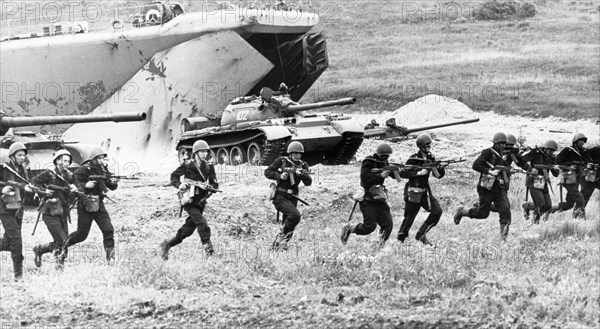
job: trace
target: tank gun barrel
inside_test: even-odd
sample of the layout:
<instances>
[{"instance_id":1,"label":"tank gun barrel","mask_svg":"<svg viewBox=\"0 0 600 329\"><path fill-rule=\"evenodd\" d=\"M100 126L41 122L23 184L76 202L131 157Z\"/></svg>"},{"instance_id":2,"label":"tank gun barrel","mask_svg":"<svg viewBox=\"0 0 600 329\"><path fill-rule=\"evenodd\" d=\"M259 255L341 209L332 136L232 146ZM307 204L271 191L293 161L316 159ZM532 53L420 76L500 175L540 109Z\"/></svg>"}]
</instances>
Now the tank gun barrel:
<instances>
[{"instance_id":1,"label":"tank gun barrel","mask_svg":"<svg viewBox=\"0 0 600 329\"><path fill-rule=\"evenodd\" d=\"M124 113L110 114L86 115L54 116L12 117L4 116L0 118L0 130L7 130L8 128L30 126L54 124L86 123L93 122L110 122L108 121L120 122L141 121L145 120L147 116L145 112L122 112Z\"/></svg>"},{"instance_id":2,"label":"tank gun barrel","mask_svg":"<svg viewBox=\"0 0 600 329\"><path fill-rule=\"evenodd\" d=\"M404 133L407 135L411 133L427 130L432 129L440 128L444 127L457 125L462 124L467 124L477 122L479 121L479 118L474 118L476 119L471 119L459 121L448 123L440 124L436 125L426 126L415 128L406 129Z\"/></svg>"},{"instance_id":3,"label":"tank gun barrel","mask_svg":"<svg viewBox=\"0 0 600 329\"><path fill-rule=\"evenodd\" d=\"M314 103L304 104L291 104L284 108L287 113L294 113L309 110L340 105L345 105L354 104L356 101L356 99L352 97L344 98L332 100Z\"/></svg>"}]
</instances>

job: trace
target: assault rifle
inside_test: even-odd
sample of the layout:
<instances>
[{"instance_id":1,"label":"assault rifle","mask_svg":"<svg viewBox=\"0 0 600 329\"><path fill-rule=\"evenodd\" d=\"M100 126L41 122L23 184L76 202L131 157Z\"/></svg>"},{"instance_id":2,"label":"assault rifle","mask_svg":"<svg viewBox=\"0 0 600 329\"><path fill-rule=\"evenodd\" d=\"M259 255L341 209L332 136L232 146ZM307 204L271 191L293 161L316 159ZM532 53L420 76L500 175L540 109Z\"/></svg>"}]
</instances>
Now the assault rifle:
<instances>
[{"instance_id":1,"label":"assault rifle","mask_svg":"<svg viewBox=\"0 0 600 329\"><path fill-rule=\"evenodd\" d=\"M526 171L520 168L512 168L511 166L497 165L492 169L496 170L499 170L504 173L509 174L531 174Z\"/></svg>"},{"instance_id":2,"label":"assault rifle","mask_svg":"<svg viewBox=\"0 0 600 329\"><path fill-rule=\"evenodd\" d=\"M389 171L393 174L395 179L400 183L400 172L406 170L417 170L426 169L431 170L435 168L444 168L453 163L465 162L466 159L459 158L461 159L454 159L434 161L427 162L422 164L414 165L409 165L397 163L389 163L389 165L382 168L374 168L370 171L374 173L379 173L385 171ZM426 159L412 158L414 159L426 161Z\"/></svg>"},{"instance_id":3,"label":"assault rifle","mask_svg":"<svg viewBox=\"0 0 600 329\"><path fill-rule=\"evenodd\" d=\"M284 168L280 168L277 170L281 173L287 173L289 177L289 179L292 185L295 185L295 175L301 176L307 174L314 174L314 172L298 167L286 167Z\"/></svg>"},{"instance_id":4,"label":"assault rifle","mask_svg":"<svg viewBox=\"0 0 600 329\"><path fill-rule=\"evenodd\" d=\"M134 177L134 175L129 176L125 176L115 175L108 173L104 174L97 174L91 175L87 178L90 180L106 180L110 179L125 180L139 180L139 178L138 177Z\"/></svg>"},{"instance_id":5,"label":"assault rifle","mask_svg":"<svg viewBox=\"0 0 600 329\"><path fill-rule=\"evenodd\" d=\"M24 189L27 185L33 192L41 194L45 196L52 196L52 194L47 192L46 189L41 188L37 187L32 184L28 183L21 183L11 180L10 180L6 182L0 180L0 185L11 186L15 188Z\"/></svg>"},{"instance_id":6,"label":"assault rifle","mask_svg":"<svg viewBox=\"0 0 600 329\"><path fill-rule=\"evenodd\" d=\"M72 191L69 187L65 187L52 184L48 184L50 185L47 185L47 189L54 191L65 193L67 195L71 194L81 198L87 198L91 196L79 191Z\"/></svg>"},{"instance_id":7,"label":"assault rifle","mask_svg":"<svg viewBox=\"0 0 600 329\"><path fill-rule=\"evenodd\" d=\"M202 182L189 179L184 179L183 183L191 186L195 186L199 188L207 191L212 193L223 192L220 190L216 189L213 187L207 182Z\"/></svg>"},{"instance_id":8,"label":"assault rifle","mask_svg":"<svg viewBox=\"0 0 600 329\"><path fill-rule=\"evenodd\" d=\"M567 164L568 165L574 165L580 167L584 167L587 169L596 170L596 171L600 170L600 164L593 163L591 162L578 161L574 161Z\"/></svg>"}]
</instances>

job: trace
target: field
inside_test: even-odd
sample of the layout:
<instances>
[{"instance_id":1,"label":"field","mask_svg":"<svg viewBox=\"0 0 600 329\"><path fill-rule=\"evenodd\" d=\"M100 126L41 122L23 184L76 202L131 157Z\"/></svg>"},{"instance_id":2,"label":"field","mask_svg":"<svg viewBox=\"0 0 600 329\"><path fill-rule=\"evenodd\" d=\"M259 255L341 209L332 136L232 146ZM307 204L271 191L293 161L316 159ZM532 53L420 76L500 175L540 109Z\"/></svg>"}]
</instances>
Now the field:
<instances>
[{"instance_id":1,"label":"field","mask_svg":"<svg viewBox=\"0 0 600 329\"><path fill-rule=\"evenodd\" d=\"M349 198L359 182L359 162L343 166L315 166L314 185L300 190L310 205L299 208L303 216L287 252L273 252L269 247L279 229L273 208L266 198L268 182L261 167L217 167L223 193L211 197L205 215L211 227L217 255L205 257L196 233L172 250L170 260L164 263L157 255L158 243L174 234L182 223L174 188L167 186L169 173L177 166L175 156L155 164L142 164L141 181L123 182L107 205L115 227L117 258L114 265L105 264L101 235L95 224L86 242L72 248L63 271L56 271L48 254L41 269L35 269L31 248L37 243L52 240L42 222L35 236L31 236L36 212L26 211L23 228L26 273L24 282L13 283L10 253L0 252L0 327L109 328L592 328L600 326L600 193L596 191L587 208L588 221L573 221L570 212L556 214L538 226L524 220L520 205L524 196L523 177L516 177L509 194L513 221L507 243L500 242L497 213L482 221L465 218L459 227L452 223L452 214L458 205L471 205L476 199L476 176L469 167L495 131L502 130L526 137L531 146L553 137L566 146L573 132L582 131L590 137L590 143L599 144L597 121L600 117L600 54L597 3L545 1L535 2L539 12L535 17L489 21L473 19L474 10L462 10L458 18L449 21L444 15L421 15L411 7L408 16L406 2L380 1L311 2L324 11L321 29L327 34L330 66L306 99L354 96L360 99L353 109L365 123L370 115L393 110L430 92L458 99L476 111L467 115L481 117L480 124L437 130L433 152L440 157L465 156L468 163L453 166L445 179L433 182L434 193L445 211L439 224L428 235L438 248L425 247L412 238L427 215L421 211L405 244L394 240L403 217L402 183L387 181L394 222L393 236L383 249L377 250L377 233L364 237L352 236L346 247L338 240L341 227L346 223L353 203ZM404 159L414 151L414 140L393 143L394 155ZM419 117L434 117L435 112L407 114L407 126L420 126ZM372 153L378 142L367 140L358 152L358 160ZM413 1L417 7L447 3L432 1ZM553 202L558 202L558 188L555 184ZM363 220L358 210L351 222ZM455 117L439 114L440 122ZM433 109L445 105L430 101Z\"/></svg>"}]
</instances>

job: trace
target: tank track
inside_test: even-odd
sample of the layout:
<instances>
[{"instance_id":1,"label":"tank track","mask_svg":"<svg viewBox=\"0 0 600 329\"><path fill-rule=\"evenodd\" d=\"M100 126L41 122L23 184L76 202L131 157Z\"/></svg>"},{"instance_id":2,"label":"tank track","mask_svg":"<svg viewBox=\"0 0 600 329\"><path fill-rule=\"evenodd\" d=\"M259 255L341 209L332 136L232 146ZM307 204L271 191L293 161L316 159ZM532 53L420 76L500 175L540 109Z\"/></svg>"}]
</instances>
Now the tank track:
<instances>
[{"instance_id":1,"label":"tank track","mask_svg":"<svg viewBox=\"0 0 600 329\"><path fill-rule=\"evenodd\" d=\"M261 165L269 166L273 163L275 159L285 154L287 142L291 138L287 137L289 138L285 138L268 141L264 141L263 146L264 144L264 149L263 158L261 162Z\"/></svg>"},{"instance_id":2,"label":"tank track","mask_svg":"<svg viewBox=\"0 0 600 329\"><path fill-rule=\"evenodd\" d=\"M343 134L343 139L337 152L328 159L327 164L333 165L348 164L352 158L356 153L361 145L364 138L364 133L355 133L347 132Z\"/></svg>"}]
</instances>

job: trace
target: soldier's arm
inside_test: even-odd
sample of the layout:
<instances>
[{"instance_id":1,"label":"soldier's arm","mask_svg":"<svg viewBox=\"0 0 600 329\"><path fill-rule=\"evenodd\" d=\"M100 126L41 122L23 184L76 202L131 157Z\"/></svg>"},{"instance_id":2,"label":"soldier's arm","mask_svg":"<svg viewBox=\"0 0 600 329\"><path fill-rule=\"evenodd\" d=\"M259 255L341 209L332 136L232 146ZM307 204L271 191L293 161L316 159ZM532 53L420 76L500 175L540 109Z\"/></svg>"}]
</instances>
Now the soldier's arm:
<instances>
[{"instance_id":1,"label":"soldier's arm","mask_svg":"<svg viewBox=\"0 0 600 329\"><path fill-rule=\"evenodd\" d=\"M568 158L568 149L566 148L562 150L556 155L556 163L560 165L562 165L569 161Z\"/></svg>"},{"instance_id":2,"label":"soldier's arm","mask_svg":"<svg viewBox=\"0 0 600 329\"><path fill-rule=\"evenodd\" d=\"M85 185L88 181L89 173L87 169L87 167L83 166L81 167L80 167L74 172L75 184L80 192L85 192Z\"/></svg>"},{"instance_id":3,"label":"soldier's arm","mask_svg":"<svg viewBox=\"0 0 600 329\"><path fill-rule=\"evenodd\" d=\"M408 170L400 171L400 177L403 178L407 179L415 177L417 173L420 170L416 169L410 169ZM421 162L415 159L415 155L413 155L407 160L405 164L408 165L417 165Z\"/></svg>"},{"instance_id":4,"label":"soldier's arm","mask_svg":"<svg viewBox=\"0 0 600 329\"><path fill-rule=\"evenodd\" d=\"M307 173L306 173L302 175L301 178L302 181L305 186L309 186L312 185L312 177ZM308 172L309 171L309 167L307 163L303 163L302 168L306 171Z\"/></svg>"},{"instance_id":5,"label":"soldier's arm","mask_svg":"<svg viewBox=\"0 0 600 329\"><path fill-rule=\"evenodd\" d=\"M51 183L52 179L51 175L49 172L49 170L45 170L31 179L31 182L35 185L46 187L47 185Z\"/></svg>"},{"instance_id":6,"label":"soldier's arm","mask_svg":"<svg viewBox=\"0 0 600 329\"><path fill-rule=\"evenodd\" d=\"M485 149L475 161L473 164L472 168L476 171L484 174L488 174L491 168L488 164L488 163L491 159L491 155L492 151L489 149Z\"/></svg>"},{"instance_id":7,"label":"soldier's arm","mask_svg":"<svg viewBox=\"0 0 600 329\"><path fill-rule=\"evenodd\" d=\"M366 159L362 161L361 170L361 181L363 181L369 185L375 185L382 184L385 179L381 176L381 172L375 173L371 170L375 168L375 164L373 160Z\"/></svg>"},{"instance_id":8,"label":"soldier's arm","mask_svg":"<svg viewBox=\"0 0 600 329\"><path fill-rule=\"evenodd\" d=\"M180 177L184 175L187 164L187 162L183 162L176 170L171 173L170 178L171 185L177 188L181 185Z\"/></svg>"},{"instance_id":9,"label":"soldier's arm","mask_svg":"<svg viewBox=\"0 0 600 329\"><path fill-rule=\"evenodd\" d=\"M210 164L209 167L209 178L208 176L209 183L213 188L218 189L219 186L217 181L216 174L214 167L214 165Z\"/></svg>"},{"instance_id":10,"label":"soldier's arm","mask_svg":"<svg viewBox=\"0 0 600 329\"><path fill-rule=\"evenodd\" d=\"M266 178L279 181L280 179L280 174L282 174L277 171L281 167L281 163L282 159L278 158L267 168L265 169L264 174Z\"/></svg>"}]
</instances>

